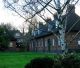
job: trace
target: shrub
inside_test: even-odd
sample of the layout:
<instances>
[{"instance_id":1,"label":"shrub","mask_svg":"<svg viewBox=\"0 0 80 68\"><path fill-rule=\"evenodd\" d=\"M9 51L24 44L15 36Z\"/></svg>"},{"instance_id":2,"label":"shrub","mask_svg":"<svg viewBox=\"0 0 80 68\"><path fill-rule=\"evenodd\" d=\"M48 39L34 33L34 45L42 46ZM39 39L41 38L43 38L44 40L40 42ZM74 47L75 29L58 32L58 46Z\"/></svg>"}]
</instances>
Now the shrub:
<instances>
[{"instance_id":1,"label":"shrub","mask_svg":"<svg viewBox=\"0 0 80 68\"><path fill-rule=\"evenodd\" d=\"M24 67L26 68L53 68L54 62L55 61L50 58L37 58L32 60L31 61L31 62Z\"/></svg>"},{"instance_id":2,"label":"shrub","mask_svg":"<svg viewBox=\"0 0 80 68\"><path fill-rule=\"evenodd\" d=\"M61 61L62 67L65 68L80 68L80 60L76 58L75 54L66 54L68 55L64 55Z\"/></svg>"},{"instance_id":3,"label":"shrub","mask_svg":"<svg viewBox=\"0 0 80 68\"><path fill-rule=\"evenodd\" d=\"M60 57L53 60L52 58L38 58L31 60L31 62L24 67L27 68L80 68L80 61L79 57L75 54L73 53L69 53L71 54L67 54L60 56L58 56Z\"/></svg>"}]
</instances>

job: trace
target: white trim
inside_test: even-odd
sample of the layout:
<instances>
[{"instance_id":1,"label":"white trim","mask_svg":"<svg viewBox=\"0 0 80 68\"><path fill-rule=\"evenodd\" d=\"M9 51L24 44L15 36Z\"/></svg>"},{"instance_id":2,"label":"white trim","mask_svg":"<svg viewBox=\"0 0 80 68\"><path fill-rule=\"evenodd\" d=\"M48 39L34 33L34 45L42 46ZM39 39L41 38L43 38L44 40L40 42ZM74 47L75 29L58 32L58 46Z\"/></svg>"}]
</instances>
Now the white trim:
<instances>
[{"instance_id":1,"label":"white trim","mask_svg":"<svg viewBox=\"0 0 80 68\"><path fill-rule=\"evenodd\" d=\"M11 42L10 41L9 47L13 47L13 43Z\"/></svg>"},{"instance_id":2,"label":"white trim","mask_svg":"<svg viewBox=\"0 0 80 68\"><path fill-rule=\"evenodd\" d=\"M80 45L80 40L78 40L78 45Z\"/></svg>"},{"instance_id":3,"label":"white trim","mask_svg":"<svg viewBox=\"0 0 80 68\"><path fill-rule=\"evenodd\" d=\"M52 46L54 46L54 39L52 39Z\"/></svg>"}]
</instances>

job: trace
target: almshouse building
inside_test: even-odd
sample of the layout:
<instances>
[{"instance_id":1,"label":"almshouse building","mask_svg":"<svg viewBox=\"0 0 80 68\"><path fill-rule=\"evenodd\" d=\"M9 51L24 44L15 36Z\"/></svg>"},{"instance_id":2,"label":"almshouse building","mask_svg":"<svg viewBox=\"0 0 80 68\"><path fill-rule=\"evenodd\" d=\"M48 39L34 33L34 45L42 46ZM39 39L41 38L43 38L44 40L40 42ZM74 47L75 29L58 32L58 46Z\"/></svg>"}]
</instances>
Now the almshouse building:
<instances>
[{"instance_id":1,"label":"almshouse building","mask_svg":"<svg viewBox=\"0 0 80 68\"><path fill-rule=\"evenodd\" d=\"M38 31L37 29L33 30L32 29L32 34L33 38L31 40L30 45L29 49L30 47L30 51L35 51L44 52L48 52L61 53L62 51L62 49L60 45L60 41L59 40L55 34L56 32L57 36L59 34L58 29L59 28L56 28L55 24L57 16L56 18L56 13L54 16L54 20L50 20L49 18L47 21L49 23L44 25L41 23L38 24ZM66 25L66 33L65 37L66 41L64 41L68 44L66 44L66 48L70 51L79 50L80 48L80 35L78 32L77 36L75 36L76 34L80 29L80 19L79 21L80 17L75 13L75 6L73 5L69 5L67 11L68 12L67 16L65 15L63 15L63 18L66 17L64 21L65 21Z\"/></svg>"}]
</instances>

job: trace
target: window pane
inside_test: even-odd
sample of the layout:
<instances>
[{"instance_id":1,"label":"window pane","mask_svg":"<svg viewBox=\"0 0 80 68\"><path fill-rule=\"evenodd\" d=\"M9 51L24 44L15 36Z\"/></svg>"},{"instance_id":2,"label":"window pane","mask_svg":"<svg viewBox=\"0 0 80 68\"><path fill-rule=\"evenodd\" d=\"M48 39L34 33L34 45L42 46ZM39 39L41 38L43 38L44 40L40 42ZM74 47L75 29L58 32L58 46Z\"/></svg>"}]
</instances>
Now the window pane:
<instances>
[{"instance_id":1,"label":"window pane","mask_svg":"<svg viewBox=\"0 0 80 68\"><path fill-rule=\"evenodd\" d=\"M52 45L54 46L54 38L52 41Z\"/></svg>"},{"instance_id":2,"label":"window pane","mask_svg":"<svg viewBox=\"0 0 80 68\"><path fill-rule=\"evenodd\" d=\"M80 39L78 42L78 45L80 45Z\"/></svg>"}]
</instances>

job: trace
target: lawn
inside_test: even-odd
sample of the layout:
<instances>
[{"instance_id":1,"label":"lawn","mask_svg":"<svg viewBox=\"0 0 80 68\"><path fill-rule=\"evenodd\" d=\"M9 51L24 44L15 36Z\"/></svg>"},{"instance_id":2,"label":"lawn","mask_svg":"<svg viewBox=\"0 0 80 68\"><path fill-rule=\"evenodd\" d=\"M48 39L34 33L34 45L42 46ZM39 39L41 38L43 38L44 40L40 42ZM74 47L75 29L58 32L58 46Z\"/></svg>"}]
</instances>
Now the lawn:
<instances>
[{"instance_id":1,"label":"lawn","mask_svg":"<svg viewBox=\"0 0 80 68\"><path fill-rule=\"evenodd\" d=\"M56 55L44 53L38 53L24 52L2 52L4 53L0 52L0 68L24 68L25 64L30 62L30 60L34 59L32 58L41 57L50 57L55 58L56 56Z\"/></svg>"}]
</instances>

